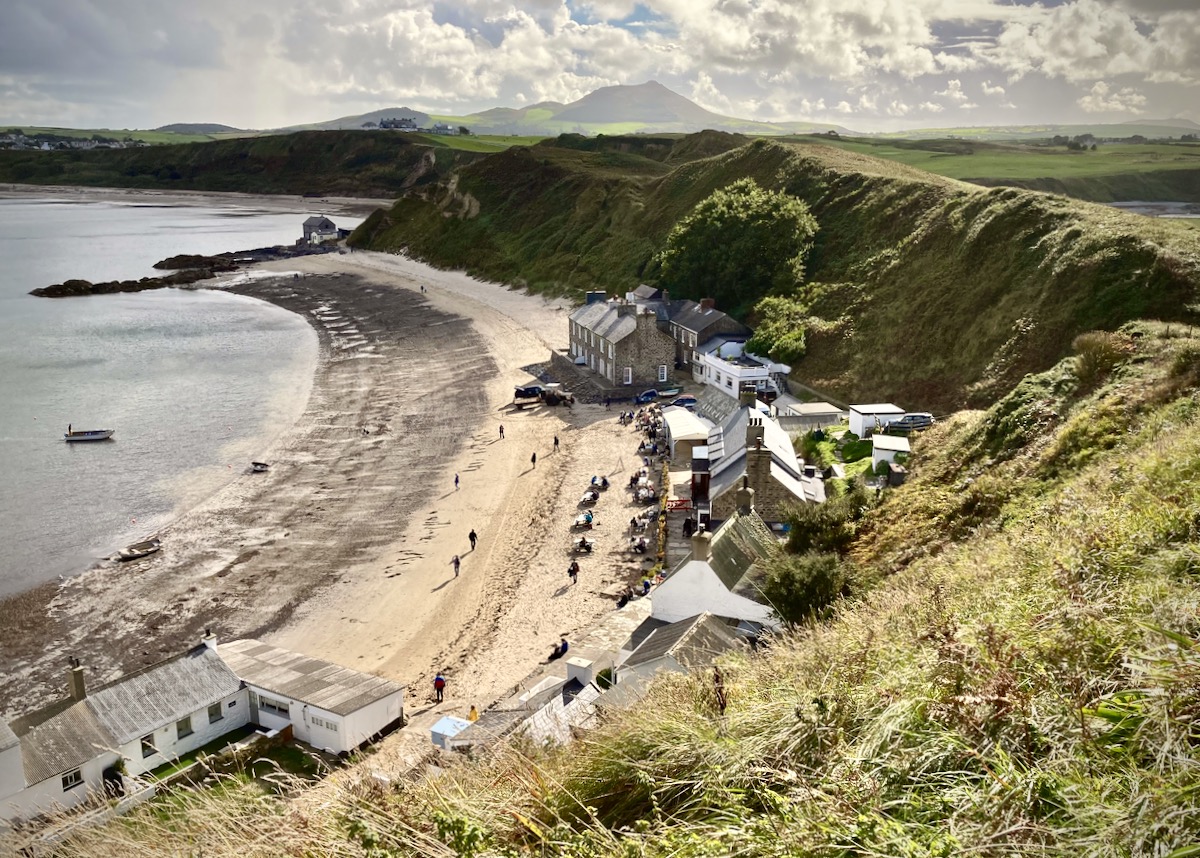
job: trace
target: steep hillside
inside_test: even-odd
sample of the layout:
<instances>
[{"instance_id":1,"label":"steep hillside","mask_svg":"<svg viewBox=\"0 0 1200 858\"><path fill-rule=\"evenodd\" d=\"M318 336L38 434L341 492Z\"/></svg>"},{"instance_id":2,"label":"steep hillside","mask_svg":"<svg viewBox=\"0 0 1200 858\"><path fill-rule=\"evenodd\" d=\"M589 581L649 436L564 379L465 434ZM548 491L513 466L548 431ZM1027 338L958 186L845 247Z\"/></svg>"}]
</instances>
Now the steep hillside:
<instances>
[{"instance_id":1,"label":"steep hillside","mask_svg":"<svg viewBox=\"0 0 1200 858\"><path fill-rule=\"evenodd\" d=\"M377 197L396 196L404 189L445 175L451 167L480 157L473 153L420 145L406 135L384 132L302 132L293 134L134 149L49 152L0 150L0 181L39 184L72 184L90 186L227 191L276 194L311 194Z\"/></svg>"},{"instance_id":2,"label":"steep hillside","mask_svg":"<svg viewBox=\"0 0 1200 858\"><path fill-rule=\"evenodd\" d=\"M59 845L60 856L123 857L187 851L213 856L303 855L607 857L791 856L1189 856L1200 839L1200 577L1200 341L1178 327L1138 323L1114 337L1084 338L1073 356L984 412L965 413L920 437L910 461L914 479L868 511L853 544L864 585L822 622L812 621L759 649L722 658L724 700L715 693L713 672L660 676L646 699L628 709L601 708L599 723L564 749L546 749L519 742L413 781L376 759L310 797L274 797L261 786L231 777L218 790L183 793Z\"/></svg>"},{"instance_id":3,"label":"steep hillside","mask_svg":"<svg viewBox=\"0 0 1200 858\"><path fill-rule=\"evenodd\" d=\"M1187 229L1067 199L1013 189L984 190L887 161L825 147L759 141L714 155L694 137L679 139L668 154L641 138L605 138L605 145L570 137L528 148L513 148L462 168L449 185L428 188L423 198L411 195L366 222L352 241L383 251L403 248L431 262L553 293L577 293L598 287L618 294L655 275L653 257L672 225L712 191L745 176L806 201L820 225L803 300L809 305L808 356L795 367L798 378L847 399L888 399L939 412L996 400L1026 373L1045 369L1063 356L1073 336L1086 329L1113 328L1136 317L1191 321L1200 281L1200 253ZM748 311L762 295L746 294L737 310ZM695 157L676 162L690 148Z\"/></svg>"}]
</instances>

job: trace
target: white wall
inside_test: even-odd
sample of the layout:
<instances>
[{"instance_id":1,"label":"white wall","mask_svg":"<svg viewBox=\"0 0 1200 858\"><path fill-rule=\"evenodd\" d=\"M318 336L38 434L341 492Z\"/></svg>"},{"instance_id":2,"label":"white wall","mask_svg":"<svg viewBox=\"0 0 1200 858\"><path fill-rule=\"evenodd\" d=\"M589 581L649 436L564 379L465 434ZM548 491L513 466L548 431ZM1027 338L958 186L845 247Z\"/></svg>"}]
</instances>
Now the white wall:
<instances>
[{"instance_id":1,"label":"white wall","mask_svg":"<svg viewBox=\"0 0 1200 858\"><path fill-rule=\"evenodd\" d=\"M0 804L8 797L21 792L25 787L23 764L19 744L0 752Z\"/></svg>"},{"instance_id":2,"label":"white wall","mask_svg":"<svg viewBox=\"0 0 1200 858\"><path fill-rule=\"evenodd\" d=\"M873 469L882 461L891 463L895 461L895 457L899 451L889 450L880 450L873 447L872 456L872 467Z\"/></svg>"},{"instance_id":3,"label":"white wall","mask_svg":"<svg viewBox=\"0 0 1200 858\"><path fill-rule=\"evenodd\" d=\"M874 431L877 419L880 424L900 418L904 412L899 410L884 412L859 412L852 407L849 413L849 427L851 432L861 438L866 430Z\"/></svg>"},{"instance_id":4,"label":"white wall","mask_svg":"<svg viewBox=\"0 0 1200 858\"><path fill-rule=\"evenodd\" d=\"M404 691L402 689L391 695L366 706L345 717L346 726L343 735L346 742L345 750L350 750L360 745L373 735L395 720L402 716Z\"/></svg>"},{"instance_id":5,"label":"white wall","mask_svg":"<svg viewBox=\"0 0 1200 858\"><path fill-rule=\"evenodd\" d=\"M127 774L136 776L156 768L212 741L248 723L250 719L250 710L247 691L242 690L221 700L223 718L210 724L207 706L191 714L192 733L182 739L177 738L177 720L155 730L153 742L158 752L148 757L143 757L141 747L141 736L120 747L121 756L125 758Z\"/></svg>"},{"instance_id":6,"label":"white wall","mask_svg":"<svg viewBox=\"0 0 1200 858\"><path fill-rule=\"evenodd\" d=\"M62 775L58 775L31 786L14 795L0 800L0 818L15 820L30 818L42 814L77 806L93 795L101 795L103 790L103 770L117 762L118 756L113 752L105 752L81 766L82 783L66 791L62 787Z\"/></svg>"},{"instance_id":7,"label":"white wall","mask_svg":"<svg viewBox=\"0 0 1200 858\"><path fill-rule=\"evenodd\" d=\"M269 730L282 730L291 724L294 728L293 736L302 741L308 741L306 730L304 737L300 736L302 725L299 717L299 705L283 696L269 692L254 686L249 686L249 691L259 697L264 696L281 703L288 704L289 708L289 715L285 716L259 706L252 711L251 721Z\"/></svg>"},{"instance_id":8,"label":"white wall","mask_svg":"<svg viewBox=\"0 0 1200 858\"><path fill-rule=\"evenodd\" d=\"M770 607L730 592L707 563L693 560L678 569L653 591L651 617L671 623L695 616L706 611L718 616L759 622L774 628L779 624L772 616Z\"/></svg>"}]
</instances>

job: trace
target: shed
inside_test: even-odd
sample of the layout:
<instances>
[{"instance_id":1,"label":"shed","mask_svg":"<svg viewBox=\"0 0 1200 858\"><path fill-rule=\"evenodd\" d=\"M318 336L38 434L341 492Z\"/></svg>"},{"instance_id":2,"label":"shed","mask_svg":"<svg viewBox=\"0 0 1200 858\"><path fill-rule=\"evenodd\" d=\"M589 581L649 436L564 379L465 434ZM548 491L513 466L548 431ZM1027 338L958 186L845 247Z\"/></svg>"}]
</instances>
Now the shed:
<instances>
[{"instance_id":1,"label":"shed","mask_svg":"<svg viewBox=\"0 0 1200 858\"><path fill-rule=\"evenodd\" d=\"M789 431L807 431L839 425L847 419L847 411L827 402L797 402L779 410L779 423Z\"/></svg>"},{"instance_id":2,"label":"shed","mask_svg":"<svg viewBox=\"0 0 1200 858\"><path fill-rule=\"evenodd\" d=\"M662 414L666 427L672 458L678 452L682 457L685 453L689 460L695 447L706 445L712 425L709 421L699 417L686 408L679 406L668 406L662 409Z\"/></svg>"},{"instance_id":3,"label":"shed","mask_svg":"<svg viewBox=\"0 0 1200 858\"><path fill-rule=\"evenodd\" d=\"M893 463L897 454L901 453L908 454L911 448L908 438L904 437L879 434L872 437L872 468L877 467L880 462Z\"/></svg>"},{"instance_id":4,"label":"shed","mask_svg":"<svg viewBox=\"0 0 1200 858\"><path fill-rule=\"evenodd\" d=\"M466 719L450 715L446 715L437 721L430 730L432 743L445 750L449 750L449 741L463 731L470 727L472 722Z\"/></svg>"},{"instance_id":5,"label":"shed","mask_svg":"<svg viewBox=\"0 0 1200 858\"><path fill-rule=\"evenodd\" d=\"M850 432L861 438L870 431L874 430L877 426L898 418L906 412L903 408L889 403L877 403L874 404L851 405L849 411L849 426Z\"/></svg>"}]
</instances>

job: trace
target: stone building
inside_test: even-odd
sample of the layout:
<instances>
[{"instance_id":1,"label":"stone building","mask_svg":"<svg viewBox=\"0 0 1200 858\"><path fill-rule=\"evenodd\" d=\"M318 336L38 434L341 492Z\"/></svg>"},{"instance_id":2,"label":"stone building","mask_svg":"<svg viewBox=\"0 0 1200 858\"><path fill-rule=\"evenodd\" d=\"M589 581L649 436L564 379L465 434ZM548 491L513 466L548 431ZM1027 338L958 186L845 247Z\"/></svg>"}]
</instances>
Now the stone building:
<instances>
[{"instance_id":1,"label":"stone building","mask_svg":"<svg viewBox=\"0 0 1200 858\"><path fill-rule=\"evenodd\" d=\"M597 381L600 387L648 387L671 382L674 377L674 342L658 328L656 312L634 304L611 301L596 301L584 305L571 314L569 324L570 355L577 365L586 366L599 376Z\"/></svg>"},{"instance_id":2,"label":"stone building","mask_svg":"<svg viewBox=\"0 0 1200 858\"><path fill-rule=\"evenodd\" d=\"M729 335L734 338L749 339L753 333L749 328L721 311L715 309L715 301L709 297L697 302L686 299L671 301L665 306L668 319L668 328L675 345L675 358L680 368L689 368L696 358L695 353L698 346L721 334Z\"/></svg>"}]
</instances>

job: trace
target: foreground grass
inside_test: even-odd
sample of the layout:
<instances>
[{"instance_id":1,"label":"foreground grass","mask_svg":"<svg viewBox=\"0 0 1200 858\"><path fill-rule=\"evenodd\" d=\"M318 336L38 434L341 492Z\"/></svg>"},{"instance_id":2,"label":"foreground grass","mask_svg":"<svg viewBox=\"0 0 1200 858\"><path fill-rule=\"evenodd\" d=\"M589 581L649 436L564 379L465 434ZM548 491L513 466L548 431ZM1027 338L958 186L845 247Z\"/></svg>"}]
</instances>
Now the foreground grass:
<instances>
[{"instance_id":1,"label":"foreground grass","mask_svg":"<svg viewBox=\"0 0 1200 858\"><path fill-rule=\"evenodd\" d=\"M779 637L762 653L729 656L722 661L729 708L718 710L710 673L662 676L642 705L607 713L602 726L564 750L513 745L415 784L362 778L319 807L237 790L193 796L163 825L144 812L64 845L62 855L347 855L705 856L1192 855L1200 836L1200 492L1200 342L1160 325L1140 325L1122 335L1120 361L1093 374L1081 353L986 411L962 415L922 437L912 459L915 478L871 513L855 547L858 561L885 576L882 585L838 609L829 621Z\"/></svg>"}]
</instances>

